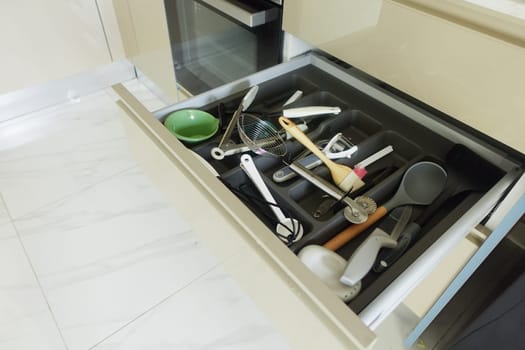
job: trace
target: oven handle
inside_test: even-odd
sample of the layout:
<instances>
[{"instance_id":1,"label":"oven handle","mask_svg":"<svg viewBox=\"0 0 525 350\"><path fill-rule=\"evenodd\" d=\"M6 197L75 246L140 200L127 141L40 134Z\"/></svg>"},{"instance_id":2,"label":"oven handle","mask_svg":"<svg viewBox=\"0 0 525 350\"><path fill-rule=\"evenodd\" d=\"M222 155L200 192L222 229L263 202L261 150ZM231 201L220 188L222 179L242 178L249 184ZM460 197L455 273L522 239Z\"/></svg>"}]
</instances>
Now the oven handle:
<instances>
[{"instance_id":1,"label":"oven handle","mask_svg":"<svg viewBox=\"0 0 525 350\"><path fill-rule=\"evenodd\" d=\"M252 28L271 22L277 19L279 14L279 9L276 7L253 13L246 10L227 0L200 0L203 2L221 12L235 19L249 27Z\"/></svg>"}]
</instances>

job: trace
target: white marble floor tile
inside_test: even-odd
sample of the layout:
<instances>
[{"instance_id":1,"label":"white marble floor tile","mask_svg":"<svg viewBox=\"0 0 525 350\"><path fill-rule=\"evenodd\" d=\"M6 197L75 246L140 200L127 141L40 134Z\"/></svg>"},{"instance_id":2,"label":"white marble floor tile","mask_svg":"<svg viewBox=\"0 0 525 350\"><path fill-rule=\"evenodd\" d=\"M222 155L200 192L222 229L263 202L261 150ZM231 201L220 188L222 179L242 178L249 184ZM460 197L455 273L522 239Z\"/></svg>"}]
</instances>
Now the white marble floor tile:
<instances>
[{"instance_id":1,"label":"white marble floor tile","mask_svg":"<svg viewBox=\"0 0 525 350\"><path fill-rule=\"evenodd\" d=\"M219 266L161 304L157 306L123 329L110 337L94 348L94 350L165 350L169 349L186 350L201 350L205 349L222 350L271 350L290 349L285 340L261 313L228 274Z\"/></svg>"},{"instance_id":2,"label":"white marble floor tile","mask_svg":"<svg viewBox=\"0 0 525 350\"><path fill-rule=\"evenodd\" d=\"M10 222L11 220L8 213L0 194L0 225L2 225ZM2 238L1 234L0 236L0 240Z\"/></svg>"},{"instance_id":3,"label":"white marble floor tile","mask_svg":"<svg viewBox=\"0 0 525 350\"><path fill-rule=\"evenodd\" d=\"M11 223L0 224L0 349L19 350L57 350L66 349L51 313L39 287L30 265L27 260L14 228Z\"/></svg>"},{"instance_id":4,"label":"white marble floor tile","mask_svg":"<svg viewBox=\"0 0 525 350\"><path fill-rule=\"evenodd\" d=\"M71 197L35 211L30 215L14 221L69 350L87 349L132 320L140 314L215 266L219 262L199 244L188 226L166 202L163 197L141 171L135 168L94 186Z\"/></svg>"},{"instance_id":5,"label":"white marble floor tile","mask_svg":"<svg viewBox=\"0 0 525 350\"><path fill-rule=\"evenodd\" d=\"M129 152L127 143L119 117L122 112L104 92L101 92L82 97L78 103L69 102L49 108L0 124L0 187L0 191L13 218L17 218L39 208L105 179L136 164Z\"/></svg>"}]
</instances>

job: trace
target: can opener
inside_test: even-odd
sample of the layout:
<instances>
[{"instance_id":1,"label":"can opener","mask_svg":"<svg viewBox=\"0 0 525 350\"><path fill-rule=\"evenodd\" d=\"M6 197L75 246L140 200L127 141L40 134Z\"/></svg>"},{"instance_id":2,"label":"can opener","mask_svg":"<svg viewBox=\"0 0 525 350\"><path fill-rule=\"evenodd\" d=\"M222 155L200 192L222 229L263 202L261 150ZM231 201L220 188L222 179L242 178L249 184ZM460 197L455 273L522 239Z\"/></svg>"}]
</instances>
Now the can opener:
<instances>
[{"instance_id":1,"label":"can opener","mask_svg":"<svg viewBox=\"0 0 525 350\"><path fill-rule=\"evenodd\" d=\"M381 228L376 228L356 250L349 259L343 274L340 279L341 283L352 286L361 281L372 268L381 248L396 248L399 236L410 220L412 213L412 205L397 208L389 215L392 216L400 215L395 226L390 235Z\"/></svg>"}]
</instances>

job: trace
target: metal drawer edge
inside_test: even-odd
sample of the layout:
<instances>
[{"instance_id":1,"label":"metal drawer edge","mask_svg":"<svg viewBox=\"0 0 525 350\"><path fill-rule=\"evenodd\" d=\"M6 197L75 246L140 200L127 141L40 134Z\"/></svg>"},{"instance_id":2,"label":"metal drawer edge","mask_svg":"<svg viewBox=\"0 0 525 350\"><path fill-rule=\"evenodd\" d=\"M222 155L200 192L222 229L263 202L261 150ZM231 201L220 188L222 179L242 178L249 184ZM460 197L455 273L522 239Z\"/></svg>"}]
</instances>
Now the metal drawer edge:
<instances>
[{"instance_id":1,"label":"metal drawer edge","mask_svg":"<svg viewBox=\"0 0 525 350\"><path fill-rule=\"evenodd\" d=\"M205 3L219 11L237 20L242 23L251 28L257 27L276 20L279 14L279 9L275 7L257 12L250 12L244 9L238 5L234 3L224 0L201 0Z\"/></svg>"},{"instance_id":2,"label":"metal drawer edge","mask_svg":"<svg viewBox=\"0 0 525 350\"><path fill-rule=\"evenodd\" d=\"M481 221L500 200L507 190L518 177L519 172L516 170L508 173L465 214L455 223L427 250L415 261L399 276L371 303L359 314L364 323L374 330L378 327L381 323L409 294L455 246Z\"/></svg>"}]
</instances>

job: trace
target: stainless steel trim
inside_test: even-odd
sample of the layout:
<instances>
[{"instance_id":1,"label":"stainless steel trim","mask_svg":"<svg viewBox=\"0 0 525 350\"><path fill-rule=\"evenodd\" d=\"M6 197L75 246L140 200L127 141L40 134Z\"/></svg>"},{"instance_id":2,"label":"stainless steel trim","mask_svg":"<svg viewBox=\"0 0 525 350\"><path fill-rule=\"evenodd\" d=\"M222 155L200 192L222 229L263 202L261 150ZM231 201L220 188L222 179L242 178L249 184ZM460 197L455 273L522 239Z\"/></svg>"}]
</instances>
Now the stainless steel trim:
<instances>
[{"instance_id":1,"label":"stainless steel trim","mask_svg":"<svg viewBox=\"0 0 525 350\"><path fill-rule=\"evenodd\" d=\"M201 0L205 3L223 13L239 21L249 27L253 28L275 20L278 18L279 12L279 8L272 8L254 13L252 13L226 0Z\"/></svg>"}]
</instances>

